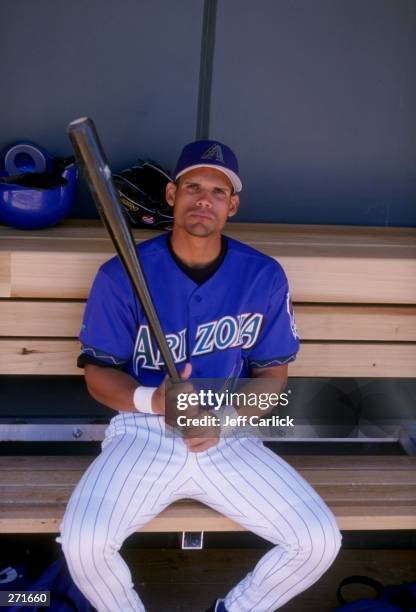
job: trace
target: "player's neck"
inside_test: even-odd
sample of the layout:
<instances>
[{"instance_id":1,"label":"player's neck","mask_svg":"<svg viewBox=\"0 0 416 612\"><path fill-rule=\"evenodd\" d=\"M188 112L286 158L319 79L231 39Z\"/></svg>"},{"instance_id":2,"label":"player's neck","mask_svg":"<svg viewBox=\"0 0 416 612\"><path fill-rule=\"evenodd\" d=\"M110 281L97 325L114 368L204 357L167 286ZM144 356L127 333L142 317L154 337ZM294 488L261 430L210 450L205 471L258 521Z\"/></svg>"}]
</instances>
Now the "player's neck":
<instances>
[{"instance_id":1,"label":"player's neck","mask_svg":"<svg viewBox=\"0 0 416 612\"><path fill-rule=\"evenodd\" d=\"M206 237L193 236L174 228L171 237L171 245L175 255L189 267L202 267L208 265L218 257L221 251L221 234L217 233Z\"/></svg>"}]
</instances>

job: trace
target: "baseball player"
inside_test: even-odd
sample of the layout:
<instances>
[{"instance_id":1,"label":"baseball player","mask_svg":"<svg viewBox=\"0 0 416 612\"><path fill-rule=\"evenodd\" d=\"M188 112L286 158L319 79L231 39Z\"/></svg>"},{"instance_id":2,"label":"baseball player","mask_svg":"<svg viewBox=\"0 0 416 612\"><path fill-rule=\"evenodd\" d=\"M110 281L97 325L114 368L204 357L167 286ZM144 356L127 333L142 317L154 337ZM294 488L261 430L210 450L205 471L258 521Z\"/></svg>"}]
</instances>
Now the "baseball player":
<instances>
[{"instance_id":1,"label":"baseball player","mask_svg":"<svg viewBox=\"0 0 416 612\"><path fill-rule=\"evenodd\" d=\"M191 428L184 437L170 435L165 420L166 372L139 301L117 256L100 267L88 298L80 336L82 349L78 364L84 368L87 388L95 399L117 411L105 433L101 454L91 464L72 494L61 527L61 542L74 581L98 612L131 612L145 609L132 583L130 571L118 552L124 540L177 499L194 498L211 507L275 545L231 591L212 605L211 612L273 612L318 580L335 559L342 541L334 516L317 493L292 467L254 437L223 436L214 425L203 435L194 435ZM237 160L230 148L217 141L204 141L189 143L181 152L172 181L166 187L166 199L174 213L173 231L148 240L137 247L155 306L175 361L181 373L183 389L193 388L187 379L240 377L264 380L279 392L286 386L288 363L295 359L299 346L290 306L287 280L281 266L273 259L221 233L228 218L236 214L242 187Z\"/></svg>"}]
</instances>

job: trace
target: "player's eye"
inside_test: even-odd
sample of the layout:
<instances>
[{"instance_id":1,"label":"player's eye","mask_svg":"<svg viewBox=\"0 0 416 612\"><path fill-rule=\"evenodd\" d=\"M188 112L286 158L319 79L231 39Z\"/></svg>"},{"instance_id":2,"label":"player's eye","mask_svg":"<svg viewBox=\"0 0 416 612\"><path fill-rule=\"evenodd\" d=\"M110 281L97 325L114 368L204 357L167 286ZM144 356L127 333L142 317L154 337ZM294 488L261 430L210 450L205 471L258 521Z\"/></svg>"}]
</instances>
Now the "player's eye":
<instances>
[{"instance_id":1,"label":"player's eye","mask_svg":"<svg viewBox=\"0 0 416 612\"><path fill-rule=\"evenodd\" d=\"M187 185L187 187L190 191L195 192L199 190L200 186L199 184L195 183L191 183Z\"/></svg>"},{"instance_id":2,"label":"player's eye","mask_svg":"<svg viewBox=\"0 0 416 612\"><path fill-rule=\"evenodd\" d=\"M219 197L225 197L226 195L227 194L225 189L219 188L214 188L214 194Z\"/></svg>"}]
</instances>

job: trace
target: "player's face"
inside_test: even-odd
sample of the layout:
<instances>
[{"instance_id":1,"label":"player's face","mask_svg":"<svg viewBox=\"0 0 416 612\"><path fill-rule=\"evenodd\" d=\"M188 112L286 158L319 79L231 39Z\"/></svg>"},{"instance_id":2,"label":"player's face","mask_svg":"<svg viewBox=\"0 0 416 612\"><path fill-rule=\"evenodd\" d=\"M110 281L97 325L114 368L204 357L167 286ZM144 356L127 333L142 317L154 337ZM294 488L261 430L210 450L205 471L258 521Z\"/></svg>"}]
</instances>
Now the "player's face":
<instances>
[{"instance_id":1,"label":"player's face","mask_svg":"<svg viewBox=\"0 0 416 612\"><path fill-rule=\"evenodd\" d=\"M166 200L173 207L174 221L174 227L181 228L193 236L207 236L221 232L228 218L236 214L239 204L239 196L234 194L231 182L225 174L213 168L195 168L182 176L176 183L169 183L166 190Z\"/></svg>"}]
</instances>

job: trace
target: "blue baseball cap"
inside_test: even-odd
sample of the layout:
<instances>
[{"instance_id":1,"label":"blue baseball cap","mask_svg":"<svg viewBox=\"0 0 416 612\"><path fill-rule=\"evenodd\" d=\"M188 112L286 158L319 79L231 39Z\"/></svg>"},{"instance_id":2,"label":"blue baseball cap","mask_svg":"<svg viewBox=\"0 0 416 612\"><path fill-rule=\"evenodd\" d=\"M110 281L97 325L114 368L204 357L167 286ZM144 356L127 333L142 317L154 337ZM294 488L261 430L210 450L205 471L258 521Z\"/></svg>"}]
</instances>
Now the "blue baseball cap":
<instances>
[{"instance_id":1,"label":"blue baseball cap","mask_svg":"<svg viewBox=\"0 0 416 612\"><path fill-rule=\"evenodd\" d=\"M193 169L203 167L213 167L222 172L228 177L232 184L236 193L242 191L242 183L239 174L238 161L234 153L228 146L213 140L199 140L188 144L183 149L177 163L174 173L174 179L176 180L185 173Z\"/></svg>"}]
</instances>

